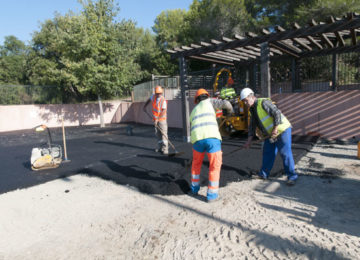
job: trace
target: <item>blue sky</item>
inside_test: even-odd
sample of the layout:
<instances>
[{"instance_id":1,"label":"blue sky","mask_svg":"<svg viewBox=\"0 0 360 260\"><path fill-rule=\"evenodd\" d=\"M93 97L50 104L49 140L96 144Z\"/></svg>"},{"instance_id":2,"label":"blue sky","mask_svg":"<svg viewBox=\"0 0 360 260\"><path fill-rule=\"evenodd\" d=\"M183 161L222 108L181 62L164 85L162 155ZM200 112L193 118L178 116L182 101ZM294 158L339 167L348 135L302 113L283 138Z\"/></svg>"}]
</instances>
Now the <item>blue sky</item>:
<instances>
[{"instance_id":1,"label":"blue sky","mask_svg":"<svg viewBox=\"0 0 360 260\"><path fill-rule=\"evenodd\" d=\"M0 0L0 45L2 45L5 36L13 35L28 44L31 39L31 34L35 31L39 31L41 23L48 19L53 19L55 15L55 11L63 15L71 10L75 13L79 13L82 9L82 7L77 0ZM188 9L193 0L114 0L119 4L120 10L119 18L130 19L136 22L138 27L142 27L149 30L154 24L155 19L162 11L172 9Z\"/></svg>"}]
</instances>

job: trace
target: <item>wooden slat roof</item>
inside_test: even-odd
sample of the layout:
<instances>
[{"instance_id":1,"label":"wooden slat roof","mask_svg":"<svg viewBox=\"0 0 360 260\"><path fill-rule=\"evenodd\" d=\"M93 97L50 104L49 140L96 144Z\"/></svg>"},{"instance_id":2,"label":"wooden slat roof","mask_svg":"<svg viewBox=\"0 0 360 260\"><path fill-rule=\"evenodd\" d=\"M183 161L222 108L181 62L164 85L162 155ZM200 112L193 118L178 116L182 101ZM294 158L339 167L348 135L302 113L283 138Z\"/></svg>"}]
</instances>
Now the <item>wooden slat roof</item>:
<instances>
[{"instance_id":1,"label":"wooden slat roof","mask_svg":"<svg viewBox=\"0 0 360 260\"><path fill-rule=\"evenodd\" d=\"M224 37L220 40L210 40L210 42L202 42L198 44L192 44L189 46L182 46L167 50L173 58L183 57L230 65L240 62L251 62L260 58L260 44L267 42L269 43L271 57L278 57L285 56L299 58L351 51L360 51L360 45L357 38L360 34L360 15L355 13L350 13L342 18L329 17L326 23L322 22L318 23L312 19L306 27L301 27L295 22L292 29L287 30L277 25L274 30L270 31L266 29L262 29L262 35L257 35L251 32L247 32L245 36L235 35L231 38Z\"/></svg>"}]
</instances>

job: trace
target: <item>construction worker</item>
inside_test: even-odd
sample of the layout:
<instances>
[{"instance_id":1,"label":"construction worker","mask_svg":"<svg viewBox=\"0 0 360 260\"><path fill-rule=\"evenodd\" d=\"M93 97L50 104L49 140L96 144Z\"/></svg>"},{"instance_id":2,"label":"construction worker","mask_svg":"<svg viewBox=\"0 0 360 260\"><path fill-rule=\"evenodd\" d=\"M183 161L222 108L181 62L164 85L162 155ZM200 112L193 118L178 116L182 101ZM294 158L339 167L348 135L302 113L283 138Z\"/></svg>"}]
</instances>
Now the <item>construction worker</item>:
<instances>
[{"instance_id":1,"label":"construction worker","mask_svg":"<svg viewBox=\"0 0 360 260\"><path fill-rule=\"evenodd\" d=\"M168 153L168 138L167 133L168 129L167 120L167 102L163 95L163 88L160 86L155 86L155 93L145 102L143 109L145 113L147 105L151 102L152 106L152 117L154 122L155 130L155 134L157 138L157 147L154 151L167 155Z\"/></svg>"},{"instance_id":2,"label":"construction worker","mask_svg":"<svg viewBox=\"0 0 360 260\"><path fill-rule=\"evenodd\" d=\"M195 107L192 111L190 116L191 130L191 142L193 145L193 156L191 172L191 188L190 195L197 195L200 188L200 175L202 163L206 152L210 163L209 170L209 180L207 194L207 201L212 202L218 199L220 172L222 162L221 137L216 119L215 110L219 108L222 109L226 109L232 114L233 109L229 101L218 99L211 99L208 92L204 89L200 89L196 92L195 99Z\"/></svg>"},{"instance_id":3,"label":"construction worker","mask_svg":"<svg viewBox=\"0 0 360 260\"><path fill-rule=\"evenodd\" d=\"M287 185L294 185L298 177L298 176L295 172L295 168L293 156L291 149L291 125L289 121L273 103L269 98L256 98L253 91L249 88L245 88L241 91L240 98L248 108L251 114L251 119L249 127L248 139L244 146L247 150L249 148L258 128L264 138L262 166L258 176L263 179L267 179L273 166L278 150L282 158L285 171L287 175Z\"/></svg>"},{"instance_id":4,"label":"construction worker","mask_svg":"<svg viewBox=\"0 0 360 260\"><path fill-rule=\"evenodd\" d=\"M229 76L227 83L224 88L221 89L220 96L223 99L231 99L235 97L236 97L236 93L234 88L231 86L234 84L234 80L230 77Z\"/></svg>"}]
</instances>

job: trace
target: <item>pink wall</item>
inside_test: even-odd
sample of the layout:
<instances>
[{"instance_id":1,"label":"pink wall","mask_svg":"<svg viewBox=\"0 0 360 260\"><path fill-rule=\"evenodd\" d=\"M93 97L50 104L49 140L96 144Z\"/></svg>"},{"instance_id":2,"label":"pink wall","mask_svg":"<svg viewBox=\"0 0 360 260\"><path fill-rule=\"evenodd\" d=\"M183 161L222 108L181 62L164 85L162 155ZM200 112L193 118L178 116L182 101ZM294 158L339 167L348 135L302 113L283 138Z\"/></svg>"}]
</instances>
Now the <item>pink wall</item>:
<instances>
[{"instance_id":1,"label":"pink wall","mask_svg":"<svg viewBox=\"0 0 360 260\"><path fill-rule=\"evenodd\" d=\"M360 139L360 90L346 90L335 92L322 92L292 93L276 94L271 97L293 125L293 134L302 135L319 135L322 137L332 139L350 139L355 136ZM32 105L0 106L0 132L29 129L41 124L45 124L51 127L57 127L61 126L61 120L60 116L64 115L64 126L94 125L100 125L99 110L97 102L88 104L62 105ZM132 122L146 124L152 124L152 120L143 112L143 102L132 103L120 101L104 102L104 110L105 124ZM181 100L177 99L168 101L168 123L169 127L182 128ZM190 112L194 106L192 97L190 99ZM147 110L151 115L151 108L149 104Z\"/></svg>"},{"instance_id":2,"label":"pink wall","mask_svg":"<svg viewBox=\"0 0 360 260\"><path fill-rule=\"evenodd\" d=\"M12 131L24 129L30 129L38 125L43 124L47 125L49 127L57 127L61 126L61 116L64 116L64 125L67 126L93 125L100 124L100 116L98 103L89 103L87 104L75 104L53 105L16 105L0 106L0 132ZM122 116L125 116L126 112L121 108L126 107L124 108L130 107L130 103L118 101L111 102L104 102L103 105L105 124L113 122L116 118L118 122L122 121L118 118L119 114L115 112L120 111Z\"/></svg>"},{"instance_id":3,"label":"pink wall","mask_svg":"<svg viewBox=\"0 0 360 260\"><path fill-rule=\"evenodd\" d=\"M283 113L290 121L293 126L293 134L304 135L319 135L322 137L332 139L350 139L354 137L360 138L360 90L345 90L336 92L316 92L281 94L272 95L272 98Z\"/></svg>"}]
</instances>

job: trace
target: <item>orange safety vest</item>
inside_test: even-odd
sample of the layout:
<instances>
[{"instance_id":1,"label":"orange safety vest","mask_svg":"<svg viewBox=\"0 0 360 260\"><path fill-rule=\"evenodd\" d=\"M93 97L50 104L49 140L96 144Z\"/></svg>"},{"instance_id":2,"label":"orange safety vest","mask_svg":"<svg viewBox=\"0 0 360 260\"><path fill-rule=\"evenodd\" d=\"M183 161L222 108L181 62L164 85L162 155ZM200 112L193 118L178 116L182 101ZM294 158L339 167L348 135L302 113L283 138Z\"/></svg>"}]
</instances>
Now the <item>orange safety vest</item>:
<instances>
[{"instance_id":1,"label":"orange safety vest","mask_svg":"<svg viewBox=\"0 0 360 260\"><path fill-rule=\"evenodd\" d=\"M216 117L219 118L223 115L223 113L222 109L216 109Z\"/></svg>"},{"instance_id":2,"label":"orange safety vest","mask_svg":"<svg viewBox=\"0 0 360 260\"><path fill-rule=\"evenodd\" d=\"M222 109L217 109L215 110L216 116L216 118L220 118L223 114L223 113ZM213 98L216 99L218 98Z\"/></svg>"},{"instance_id":3,"label":"orange safety vest","mask_svg":"<svg viewBox=\"0 0 360 260\"><path fill-rule=\"evenodd\" d=\"M161 121L166 120L166 112L161 118L160 116L164 102L166 102L165 98L162 96L161 96L158 98L157 99L155 95L153 96L152 105L152 110L153 118L154 122L156 120Z\"/></svg>"}]
</instances>

